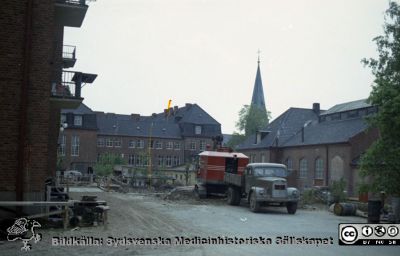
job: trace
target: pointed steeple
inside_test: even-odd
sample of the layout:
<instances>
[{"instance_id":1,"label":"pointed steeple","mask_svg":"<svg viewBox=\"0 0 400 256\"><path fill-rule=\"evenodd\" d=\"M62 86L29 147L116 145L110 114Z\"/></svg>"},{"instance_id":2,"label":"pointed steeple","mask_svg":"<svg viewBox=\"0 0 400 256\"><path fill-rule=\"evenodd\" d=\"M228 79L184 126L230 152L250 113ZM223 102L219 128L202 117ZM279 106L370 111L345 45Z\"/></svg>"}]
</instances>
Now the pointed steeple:
<instances>
[{"instance_id":1,"label":"pointed steeple","mask_svg":"<svg viewBox=\"0 0 400 256\"><path fill-rule=\"evenodd\" d=\"M253 92L251 104L252 105L259 107L259 108L264 110L266 109L262 83L260 69L260 59L258 55L258 64L255 82L253 90Z\"/></svg>"}]
</instances>

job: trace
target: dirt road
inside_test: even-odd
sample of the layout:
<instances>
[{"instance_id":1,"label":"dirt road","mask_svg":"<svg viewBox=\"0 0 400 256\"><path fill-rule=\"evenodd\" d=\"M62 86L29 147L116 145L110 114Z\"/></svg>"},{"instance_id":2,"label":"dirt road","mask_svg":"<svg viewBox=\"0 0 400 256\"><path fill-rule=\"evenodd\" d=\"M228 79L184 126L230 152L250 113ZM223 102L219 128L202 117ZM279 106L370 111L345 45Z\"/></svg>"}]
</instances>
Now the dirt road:
<instances>
[{"instance_id":1,"label":"dirt road","mask_svg":"<svg viewBox=\"0 0 400 256\"><path fill-rule=\"evenodd\" d=\"M33 245L32 251L26 252L20 252L21 242L0 241L0 255L137 255L301 255L398 255L398 246L388 247L344 247L338 245L338 223L365 222L365 220L355 217L339 217L325 211L308 211L300 210L294 215L287 214L285 209L265 209L262 213L256 214L249 211L246 205L237 207L227 206L223 200L214 199L198 202L193 200L185 201L168 201L156 196L132 193L126 194L111 192L89 193L85 191L84 195L97 195L99 200L106 200L110 208L108 229L104 230L103 226L81 228L77 231L57 229L40 230L43 236L43 240ZM272 245L266 239L263 244L193 245L198 239L216 238L220 236L231 239L240 238L244 239L261 237L272 239ZM57 246L54 242L54 238L71 238L71 237L87 239L91 238L102 239L103 245L84 246L76 244L72 246ZM275 240L279 237L320 238L326 239L327 244L276 244ZM153 245L129 245L123 244L133 238L135 243L145 238L152 240ZM191 241L190 245L177 245L175 236L186 240L179 240L180 242ZM161 241L168 242L168 238L174 243L165 245L153 244ZM73 193L74 199L79 199L81 194Z\"/></svg>"}]
</instances>

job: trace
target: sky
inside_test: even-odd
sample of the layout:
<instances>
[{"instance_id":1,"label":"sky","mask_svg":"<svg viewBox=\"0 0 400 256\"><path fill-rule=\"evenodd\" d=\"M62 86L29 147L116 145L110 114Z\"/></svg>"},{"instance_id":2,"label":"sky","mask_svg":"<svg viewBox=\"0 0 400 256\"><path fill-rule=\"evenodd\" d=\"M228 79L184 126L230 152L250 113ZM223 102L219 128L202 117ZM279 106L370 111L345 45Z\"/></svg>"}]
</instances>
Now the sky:
<instances>
[{"instance_id":1,"label":"sky","mask_svg":"<svg viewBox=\"0 0 400 256\"><path fill-rule=\"evenodd\" d=\"M239 112L243 105L250 103L256 74L258 53L260 49L260 67L267 109L271 112L273 120L290 107L311 108L314 102L321 103L321 109L327 109L336 104L367 98L370 92L373 79L370 69L361 63L362 58L377 57L376 45L371 39L383 33L384 14L389 2L385 0L288 0L284 1L272 0L99 0L89 3L89 8L81 28L65 28L64 44L76 46L77 62L71 70L99 74L94 83L85 86L82 91L84 103L93 110L122 114L139 113L144 116L162 112L171 98L173 105L183 106L187 103L197 103L221 124L223 134L238 131L235 127Z\"/></svg>"}]
</instances>

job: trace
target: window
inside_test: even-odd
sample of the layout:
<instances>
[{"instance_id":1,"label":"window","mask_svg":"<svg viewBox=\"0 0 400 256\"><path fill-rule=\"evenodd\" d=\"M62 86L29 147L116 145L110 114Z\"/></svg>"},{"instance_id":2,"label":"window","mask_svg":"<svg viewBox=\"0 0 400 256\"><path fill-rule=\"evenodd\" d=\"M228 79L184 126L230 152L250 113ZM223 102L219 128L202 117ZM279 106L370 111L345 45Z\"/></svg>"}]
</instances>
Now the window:
<instances>
[{"instance_id":1,"label":"window","mask_svg":"<svg viewBox=\"0 0 400 256\"><path fill-rule=\"evenodd\" d=\"M154 147L154 143L155 145L154 140L150 139L149 142L148 147L149 145L149 148L153 149Z\"/></svg>"},{"instance_id":2,"label":"window","mask_svg":"<svg viewBox=\"0 0 400 256\"><path fill-rule=\"evenodd\" d=\"M130 140L129 143L129 148L135 148L135 141L134 140Z\"/></svg>"},{"instance_id":3,"label":"window","mask_svg":"<svg viewBox=\"0 0 400 256\"><path fill-rule=\"evenodd\" d=\"M79 156L79 146L80 142L79 140L79 136L72 136L71 149L71 156Z\"/></svg>"},{"instance_id":4,"label":"window","mask_svg":"<svg viewBox=\"0 0 400 256\"><path fill-rule=\"evenodd\" d=\"M60 138L60 143L58 149L58 155L61 156L65 156L65 150L66 140L66 136L64 135L63 134Z\"/></svg>"},{"instance_id":5,"label":"window","mask_svg":"<svg viewBox=\"0 0 400 256\"><path fill-rule=\"evenodd\" d=\"M255 154L251 154L250 157L250 163L255 163L256 161L256 155Z\"/></svg>"},{"instance_id":6,"label":"window","mask_svg":"<svg viewBox=\"0 0 400 256\"><path fill-rule=\"evenodd\" d=\"M166 143L166 149L170 149L169 150L173 148L173 142L169 141Z\"/></svg>"},{"instance_id":7,"label":"window","mask_svg":"<svg viewBox=\"0 0 400 256\"><path fill-rule=\"evenodd\" d=\"M198 125L196 125L195 128L195 133L196 135L200 135L202 131L202 127Z\"/></svg>"},{"instance_id":8,"label":"window","mask_svg":"<svg viewBox=\"0 0 400 256\"><path fill-rule=\"evenodd\" d=\"M134 165L135 163L135 155L129 155L128 160L128 164L130 165Z\"/></svg>"},{"instance_id":9,"label":"window","mask_svg":"<svg viewBox=\"0 0 400 256\"><path fill-rule=\"evenodd\" d=\"M144 141L142 140L137 140L137 142L136 147L139 148L144 148Z\"/></svg>"},{"instance_id":10,"label":"window","mask_svg":"<svg viewBox=\"0 0 400 256\"><path fill-rule=\"evenodd\" d=\"M82 126L82 116L80 115L75 115L74 118L74 126Z\"/></svg>"},{"instance_id":11,"label":"window","mask_svg":"<svg viewBox=\"0 0 400 256\"><path fill-rule=\"evenodd\" d=\"M264 163L265 163L265 154L261 154L261 162Z\"/></svg>"},{"instance_id":12,"label":"window","mask_svg":"<svg viewBox=\"0 0 400 256\"><path fill-rule=\"evenodd\" d=\"M135 165L137 166L141 166L142 164L142 157L141 156L137 156L133 159L135 159Z\"/></svg>"},{"instance_id":13,"label":"window","mask_svg":"<svg viewBox=\"0 0 400 256\"><path fill-rule=\"evenodd\" d=\"M179 161L180 163L179 158L178 156L174 156L173 159L173 166L177 166L180 164Z\"/></svg>"},{"instance_id":14,"label":"window","mask_svg":"<svg viewBox=\"0 0 400 256\"><path fill-rule=\"evenodd\" d=\"M114 146L117 147L121 147L122 143L121 138L115 138L114 141Z\"/></svg>"},{"instance_id":15,"label":"window","mask_svg":"<svg viewBox=\"0 0 400 256\"><path fill-rule=\"evenodd\" d=\"M163 156L159 155L158 158L158 166L163 166Z\"/></svg>"},{"instance_id":16,"label":"window","mask_svg":"<svg viewBox=\"0 0 400 256\"><path fill-rule=\"evenodd\" d=\"M191 141L190 144L190 150L196 150L196 141Z\"/></svg>"},{"instance_id":17,"label":"window","mask_svg":"<svg viewBox=\"0 0 400 256\"><path fill-rule=\"evenodd\" d=\"M300 168L299 177L302 178L307 178L308 174L308 165L307 160L303 158L303 159L300 160Z\"/></svg>"},{"instance_id":18,"label":"window","mask_svg":"<svg viewBox=\"0 0 400 256\"><path fill-rule=\"evenodd\" d=\"M176 150L180 150L181 145L180 142L174 142L174 149Z\"/></svg>"},{"instance_id":19,"label":"window","mask_svg":"<svg viewBox=\"0 0 400 256\"><path fill-rule=\"evenodd\" d=\"M104 138L98 138L97 141L97 147L104 147L105 146L105 142Z\"/></svg>"},{"instance_id":20,"label":"window","mask_svg":"<svg viewBox=\"0 0 400 256\"><path fill-rule=\"evenodd\" d=\"M324 178L324 174L323 159L319 158L317 158L315 162L315 179L322 179Z\"/></svg>"},{"instance_id":21,"label":"window","mask_svg":"<svg viewBox=\"0 0 400 256\"><path fill-rule=\"evenodd\" d=\"M113 142L112 138L107 138L105 139L106 147L112 147L113 146Z\"/></svg>"},{"instance_id":22,"label":"window","mask_svg":"<svg viewBox=\"0 0 400 256\"><path fill-rule=\"evenodd\" d=\"M204 151L206 148L206 142L204 140L200 140L200 142L199 147L200 151Z\"/></svg>"},{"instance_id":23,"label":"window","mask_svg":"<svg viewBox=\"0 0 400 256\"><path fill-rule=\"evenodd\" d=\"M142 156L143 160L141 161L143 161L143 165L146 166L150 165L149 164L149 157L147 156Z\"/></svg>"},{"instance_id":24,"label":"window","mask_svg":"<svg viewBox=\"0 0 400 256\"><path fill-rule=\"evenodd\" d=\"M162 149L162 142L160 141L156 141L155 144L156 149Z\"/></svg>"},{"instance_id":25,"label":"window","mask_svg":"<svg viewBox=\"0 0 400 256\"><path fill-rule=\"evenodd\" d=\"M168 167L171 167L172 165L172 161L171 156L166 156L165 161L166 161L165 165Z\"/></svg>"},{"instance_id":26,"label":"window","mask_svg":"<svg viewBox=\"0 0 400 256\"><path fill-rule=\"evenodd\" d=\"M289 170L293 170L293 161L289 156L286 161L286 165L288 169Z\"/></svg>"}]
</instances>

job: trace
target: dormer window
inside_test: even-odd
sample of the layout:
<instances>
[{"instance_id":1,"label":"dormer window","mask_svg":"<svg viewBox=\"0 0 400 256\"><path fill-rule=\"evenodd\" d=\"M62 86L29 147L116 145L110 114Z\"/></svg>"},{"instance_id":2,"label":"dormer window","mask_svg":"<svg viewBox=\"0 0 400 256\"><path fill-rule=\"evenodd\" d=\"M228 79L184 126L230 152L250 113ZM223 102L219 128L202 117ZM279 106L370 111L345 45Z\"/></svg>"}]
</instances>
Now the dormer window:
<instances>
[{"instance_id":1,"label":"dormer window","mask_svg":"<svg viewBox=\"0 0 400 256\"><path fill-rule=\"evenodd\" d=\"M200 135L202 132L202 127L198 125L196 125L195 128L195 133L196 135Z\"/></svg>"},{"instance_id":2,"label":"dormer window","mask_svg":"<svg viewBox=\"0 0 400 256\"><path fill-rule=\"evenodd\" d=\"M82 126L82 116L80 115L75 115L74 118L74 126Z\"/></svg>"}]
</instances>

